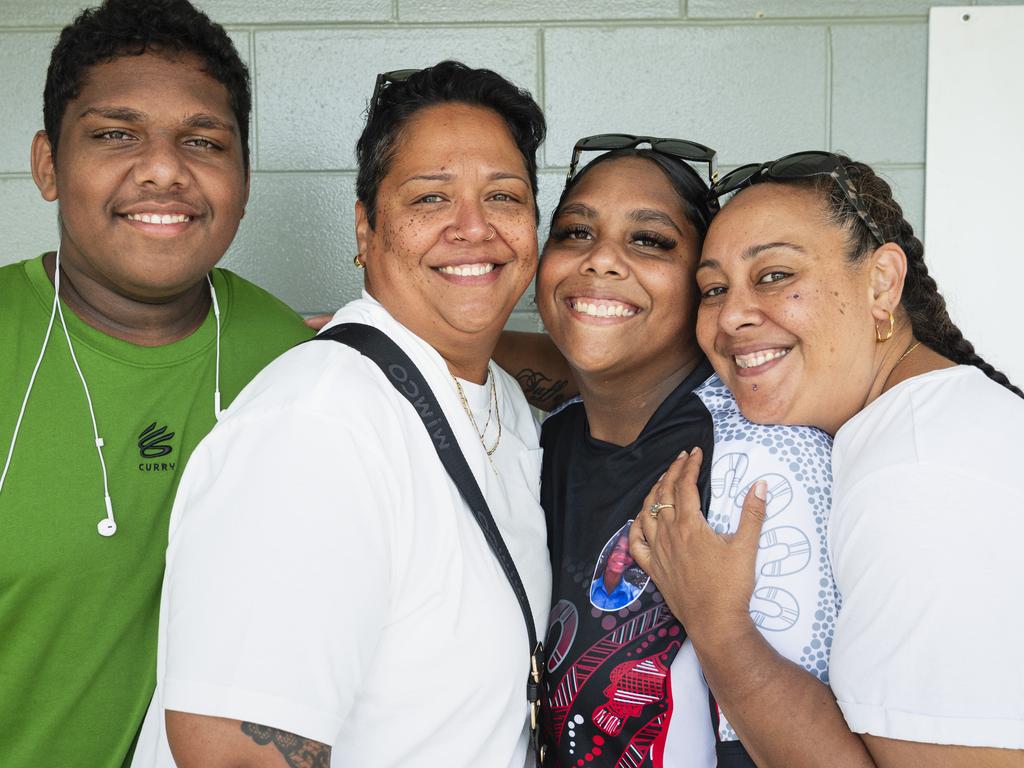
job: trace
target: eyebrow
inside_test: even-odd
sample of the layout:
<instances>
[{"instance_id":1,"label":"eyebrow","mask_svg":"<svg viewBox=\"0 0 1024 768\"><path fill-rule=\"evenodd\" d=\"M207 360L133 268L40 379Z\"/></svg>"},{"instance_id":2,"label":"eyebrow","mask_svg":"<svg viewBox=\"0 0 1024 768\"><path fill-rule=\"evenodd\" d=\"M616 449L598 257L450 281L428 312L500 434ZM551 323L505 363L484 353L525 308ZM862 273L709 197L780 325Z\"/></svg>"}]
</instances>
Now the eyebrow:
<instances>
[{"instance_id":1,"label":"eyebrow","mask_svg":"<svg viewBox=\"0 0 1024 768\"><path fill-rule=\"evenodd\" d=\"M144 122L149 118L148 114L126 107L104 106L86 108L80 115L80 119L83 118L93 116L124 122L137 123Z\"/></svg>"},{"instance_id":2,"label":"eyebrow","mask_svg":"<svg viewBox=\"0 0 1024 768\"><path fill-rule=\"evenodd\" d=\"M401 186L417 181L426 181L447 183L452 181L456 178L456 174L443 172L437 173L418 174L408 178L402 182ZM505 171L495 171L486 177L486 181L497 181L510 179L519 181L525 185L529 186L529 182L522 176L513 172Z\"/></svg>"},{"instance_id":3,"label":"eyebrow","mask_svg":"<svg viewBox=\"0 0 1024 768\"><path fill-rule=\"evenodd\" d=\"M805 253L805 249L801 246L794 243L783 241L772 242L754 245L749 247L742 253L740 257L742 261L748 261L754 259L761 253L765 251L781 248L796 251L800 253ZM720 264L717 260L711 259L702 259L697 268L698 271L707 268L721 268Z\"/></svg>"},{"instance_id":4,"label":"eyebrow","mask_svg":"<svg viewBox=\"0 0 1024 768\"><path fill-rule=\"evenodd\" d=\"M88 108L81 113L80 118L95 117L129 123L144 123L150 119L150 114L127 107L119 106L98 106ZM183 126L194 129L221 130L237 134L236 126L208 113L196 113L186 117L180 122Z\"/></svg>"},{"instance_id":5,"label":"eyebrow","mask_svg":"<svg viewBox=\"0 0 1024 768\"><path fill-rule=\"evenodd\" d=\"M595 219L598 213L592 208L581 202L577 202L564 205L555 212L555 217L559 217L565 215L577 215L589 219Z\"/></svg>"},{"instance_id":6,"label":"eyebrow","mask_svg":"<svg viewBox=\"0 0 1024 768\"><path fill-rule=\"evenodd\" d=\"M672 218L667 214L661 211L654 209L638 209L630 212L630 219L638 223L649 222L656 222L673 228L681 237L685 237L684 233Z\"/></svg>"},{"instance_id":7,"label":"eyebrow","mask_svg":"<svg viewBox=\"0 0 1024 768\"><path fill-rule=\"evenodd\" d=\"M637 223L656 222L668 226L675 230L682 237L686 236L672 218L664 212L654 209L645 208L631 211L628 218ZM591 220L597 218L598 214L596 210L582 202L576 202L565 205L556 212L555 218L565 215L577 215Z\"/></svg>"},{"instance_id":8,"label":"eyebrow","mask_svg":"<svg viewBox=\"0 0 1024 768\"><path fill-rule=\"evenodd\" d=\"M220 118L207 113L197 113L188 116L181 122L184 126L198 129L217 130L221 130L233 133L237 133L236 127L233 123L227 122Z\"/></svg>"}]
</instances>

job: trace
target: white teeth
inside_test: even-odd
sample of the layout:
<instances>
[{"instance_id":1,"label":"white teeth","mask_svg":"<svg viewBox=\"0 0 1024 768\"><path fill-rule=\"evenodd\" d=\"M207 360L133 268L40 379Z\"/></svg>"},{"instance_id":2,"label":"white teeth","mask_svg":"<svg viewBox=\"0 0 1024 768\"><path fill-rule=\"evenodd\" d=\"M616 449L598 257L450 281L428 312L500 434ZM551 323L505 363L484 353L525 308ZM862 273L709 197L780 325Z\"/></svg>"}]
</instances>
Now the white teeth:
<instances>
[{"instance_id":1,"label":"white teeth","mask_svg":"<svg viewBox=\"0 0 1024 768\"><path fill-rule=\"evenodd\" d=\"M573 311L593 317L631 317L637 315L637 310L621 303L603 301L599 304L576 299L570 301L570 306Z\"/></svg>"},{"instance_id":2,"label":"white teeth","mask_svg":"<svg viewBox=\"0 0 1024 768\"><path fill-rule=\"evenodd\" d=\"M768 349L745 355L735 355L734 359L738 367L743 369L755 367L762 365L772 360L783 357L790 351L787 349Z\"/></svg>"},{"instance_id":3,"label":"white teeth","mask_svg":"<svg viewBox=\"0 0 1024 768\"><path fill-rule=\"evenodd\" d=\"M486 274L493 271L495 264L473 264L457 266L446 266L438 268L440 272L460 276L478 276Z\"/></svg>"},{"instance_id":4,"label":"white teeth","mask_svg":"<svg viewBox=\"0 0 1024 768\"><path fill-rule=\"evenodd\" d=\"M191 220L189 216L182 214L160 214L141 213L137 214L129 214L125 217L129 220L150 224L157 224L166 225L187 222Z\"/></svg>"}]
</instances>

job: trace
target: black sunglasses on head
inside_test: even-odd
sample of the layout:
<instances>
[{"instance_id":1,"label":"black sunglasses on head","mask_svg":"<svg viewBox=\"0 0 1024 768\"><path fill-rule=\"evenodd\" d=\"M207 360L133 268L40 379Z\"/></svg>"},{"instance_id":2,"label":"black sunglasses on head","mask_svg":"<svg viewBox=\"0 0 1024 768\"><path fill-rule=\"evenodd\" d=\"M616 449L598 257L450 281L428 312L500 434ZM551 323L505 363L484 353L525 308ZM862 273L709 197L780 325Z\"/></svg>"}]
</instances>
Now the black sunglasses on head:
<instances>
[{"instance_id":1,"label":"black sunglasses on head","mask_svg":"<svg viewBox=\"0 0 1024 768\"><path fill-rule=\"evenodd\" d=\"M600 134L583 138L575 143L566 182L570 181L576 173L581 155L585 151L609 151L621 149L632 149L644 144L649 144L652 150L659 153L688 161L708 164L708 177L712 185L717 179L717 154L715 150L701 144L687 140L646 136L637 136L626 134Z\"/></svg>"},{"instance_id":2,"label":"black sunglasses on head","mask_svg":"<svg viewBox=\"0 0 1024 768\"><path fill-rule=\"evenodd\" d=\"M368 126L372 121L377 108L378 108L382 93L388 85L395 83L403 82L415 74L422 71L422 69L413 68L411 69L402 69L378 74L375 83L374 89L369 104L366 122Z\"/></svg>"},{"instance_id":3,"label":"black sunglasses on head","mask_svg":"<svg viewBox=\"0 0 1024 768\"><path fill-rule=\"evenodd\" d=\"M803 179L824 175L831 177L839 186L879 245L886 243L880 228L868 211L838 156L832 153L823 151L806 151L791 154L774 161L742 165L711 185L710 196L715 200L746 187L767 180L777 180L781 181Z\"/></svg>"}]
</instances>

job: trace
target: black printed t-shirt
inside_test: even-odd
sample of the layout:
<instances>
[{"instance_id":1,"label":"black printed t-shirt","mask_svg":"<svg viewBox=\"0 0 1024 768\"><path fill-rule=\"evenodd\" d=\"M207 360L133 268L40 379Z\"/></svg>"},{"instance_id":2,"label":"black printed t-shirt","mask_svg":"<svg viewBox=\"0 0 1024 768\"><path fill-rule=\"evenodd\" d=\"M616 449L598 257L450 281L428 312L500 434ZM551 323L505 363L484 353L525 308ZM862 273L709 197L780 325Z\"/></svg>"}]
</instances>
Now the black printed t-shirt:
<instances>
[{"instance_id":1,"label":"black printed t-shirt","mask_svg":"<svg viewBox=\"0 0 1024 768\"><path fill-rule=\"evenodd\" d=\"M705 452L697 484L706 510L714 438L711 414L693 391L713 373L708 363L703 360L657 409L637 439L629 446L617 446L592 438L582 402L571 403L547 419L542 430L543 463L541 500L547 516L553 571L553 604L545 646L548 654L543 720L544 737L557 756L552 764L563 766L656 766L672 708L669 669L685 638L685 630L670 612L654 584L623 552L622 540L639 511L647 493L681 451L699 447Z\"/></svg>"}]
</instances>

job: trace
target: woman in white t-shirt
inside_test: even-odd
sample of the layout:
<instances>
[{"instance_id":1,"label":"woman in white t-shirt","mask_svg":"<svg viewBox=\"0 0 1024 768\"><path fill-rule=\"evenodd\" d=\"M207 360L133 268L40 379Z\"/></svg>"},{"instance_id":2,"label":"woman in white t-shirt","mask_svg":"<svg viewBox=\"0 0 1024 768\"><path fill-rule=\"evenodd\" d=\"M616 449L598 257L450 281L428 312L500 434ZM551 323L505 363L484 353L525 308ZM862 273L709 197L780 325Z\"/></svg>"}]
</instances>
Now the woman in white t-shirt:
<instances>
[{"instance_id":1,"label":"woman in white t-shirt","mask_svg":"<svg viewBox=\"0 0 1024 768\"><path fill-rule=\"evenodd\" d=\"M713 188L719 196L738 191L712 223L697 272L701 300L697 338L746 416L757 423L812 424L834 435L834 492L829 534L830 555L842 603L831 644L831 684L851 730L861 735L877 766L1024 766L1024 670L1017 652L1024 643L1024 616L1020 609L1024 580L1019 549L1024 538L1024 492L1017 480L1024 409L1021 391L979 357L948 316L944 302L923 261L923 249L886 184L867 166L829 152L807 152L735 170ZM737 610L752 584L753 566L739 542L759 528L759 516L750 502L735 540L716 536L694 518L699 512L693 488L699 458L683 457L652 490L648 501L675 504L653 519L646 511L633 529L633 552L681 618L716 623L726 637L743 622ZM748 649L750 685L774 687L789 706L804 710L799 691L809 689L809 675L752 642ZM702 599L700 587L714 578L716 601ZM823 754L820 764L845 765L843 756Z\"/></svg>"},{"instance_id":2,"label":"woman in white t-shirt","mask_svg":"<svg viewBox=\"0 0 1024 768\"><path fill-rule=\"evenodd\" d=\"M476 518L434 450L458 444L519 575L539 635L551 591L544 521L538 498L540 459L537 425L516 383L488 360L499 333L533 276L537 262L536 150L544 134L544 118L533 98L497 73L447 61L425 69L380 74L359 143L355 243L364 293L337 311L331 325L353 324L375 328L403 351L423 376L420 385L398 359L384 372L370 357L330 338L294 347L257 375L195 452L181 482L171 518L160 624L156 694L133 757L139 768L318 766L429 766L521 768L529 757L529 633L524 611ZM421 393L414 405L392 385L397 381L405 394ZM424 382L437 399L423 398Z\"/></svg>"}]
</instances>

